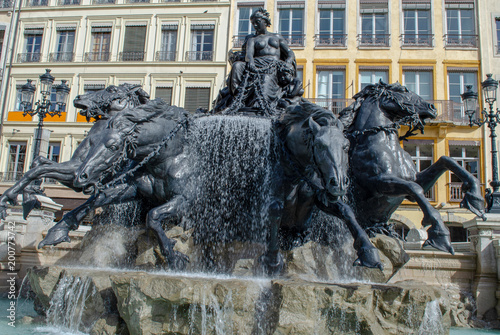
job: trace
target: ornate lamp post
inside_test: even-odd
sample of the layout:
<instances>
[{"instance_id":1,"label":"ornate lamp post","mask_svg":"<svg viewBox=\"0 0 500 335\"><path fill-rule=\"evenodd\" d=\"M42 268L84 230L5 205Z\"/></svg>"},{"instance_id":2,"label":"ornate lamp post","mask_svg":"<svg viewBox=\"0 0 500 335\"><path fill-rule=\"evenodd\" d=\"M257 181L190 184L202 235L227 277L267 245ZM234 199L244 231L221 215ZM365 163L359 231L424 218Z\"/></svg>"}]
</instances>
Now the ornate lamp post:
<instances>
[{"instance_id":1,"label":"ornate lamp post","mask_svg":"<svg viewBox=\"0 0 500 335\"><path fill-rule=\"evenodd\" d=\"M60 116L62 111L64 111L66 106L66 102L70 89L67 85L66 80L62 80L60 85L55 85L56 97L56 103L52 111L51 108L53 105L50 98L52 92L52 88L55 78L50 73L51 69L46 69L46 73L40 76L40 92L43 98L34 103L34 94L36 91L36 87L32 84L32 80L28 79L26 84L21 87L23 112L24 116L28 115L32 116L37 115L39 120L36 134L35 145L33 151L32 163L39 156L43 129L43 122L47 115L53 116L57 115Z\"/></svg>"},{"instance_id":2,"label":"ornate lamp post","mask_svg":"<svg viewBox=\"0 0 500 335\"><path fill-rule=\"evenodd\" d=\"M481 83L484 100L489 106L489 110L483 109L481 113L482 117L482 120L474 117L478 104L478 94L472 91L472 86L466 86L466 90L461 96L465 106L465 112L469 119L469 126L477 125L480 126L486 124L490 129L492 164L492 180L490 184L493 190L488 189L486 194L487 208L488 212L500 214L500 183L498 175L498 163L497 136L495 130L496 126L500 123L500 111L498 108L494 110L493 105L497 99L498 82L492 78L492 74L487 74L487 79Z\"/></svg>"}]
</instances>

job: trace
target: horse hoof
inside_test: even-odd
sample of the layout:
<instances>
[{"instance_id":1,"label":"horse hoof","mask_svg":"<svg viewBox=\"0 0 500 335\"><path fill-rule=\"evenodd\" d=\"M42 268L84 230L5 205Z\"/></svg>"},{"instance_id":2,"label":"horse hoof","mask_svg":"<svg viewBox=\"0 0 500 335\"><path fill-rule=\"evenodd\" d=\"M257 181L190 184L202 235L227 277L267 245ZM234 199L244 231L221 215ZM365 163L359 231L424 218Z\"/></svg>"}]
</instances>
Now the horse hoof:
<instances>
[{"instance_id":1,"label":"horse hoof","mask_svg":"<svg viewBox=\"0 0 500 335\"><path fill-rule=\"evenodd\" d=\"M354 261L353 266L362 266L370 268L378 268L383 270L383 266L381 262L378 249L372 246L373 247L366 247L360 248L357 252L358 258Z\"/></svg>"},{"instance_id":2,"label":"horse hoof","mask_svg":"<svg viewBox=\"0 0 500 335\"><path fill-rule=\"evenodd\" d=\"M274 255L264 254L259 257L258 262L260 271L259 272L264 275L271 277L279 275L282 271L284 267L284 260L282 254L278 252Z\"/></svg>"},{"instance_id":3,"label":"horse hoof","mask_svg":"<svg viewBox=\"0 0 500 335\"><path fill-rule=\"evenodd\" d=\"M35 197L33 197L33 198L23 202L22 206L23 208L23 218L26 219L31 211L36 208L36 209L40 209L41 208L41 204L39 200Z\"/></svg>"},{"instance_id":4,"label":"horse hoof","mask_svg":"<svg viewBox=\"0 0 500 335\"><path fill-rule=\"evenodd\" d=\"M454 250L451 244L450 236L447 234L439 234L431 232L428 231L428 239L424 242L423 247L430 246L441 251L450 253L450 254L454 255Z\"/></svg>"},{"instance_id":5,"label":"horse hoof","mask_svg":"<svg viewBox=\"0 0 500 335\"><path fill-rule=\"evenodd\" d=\"M40 249L47 245L54 245L54 246L63 242L71 242L71 240L68 235L69 231L69 229L63 227L61 228L60 229L57 225L49 229L47 236L38 244L38 249Z\"/></svg>"}]
</instances>

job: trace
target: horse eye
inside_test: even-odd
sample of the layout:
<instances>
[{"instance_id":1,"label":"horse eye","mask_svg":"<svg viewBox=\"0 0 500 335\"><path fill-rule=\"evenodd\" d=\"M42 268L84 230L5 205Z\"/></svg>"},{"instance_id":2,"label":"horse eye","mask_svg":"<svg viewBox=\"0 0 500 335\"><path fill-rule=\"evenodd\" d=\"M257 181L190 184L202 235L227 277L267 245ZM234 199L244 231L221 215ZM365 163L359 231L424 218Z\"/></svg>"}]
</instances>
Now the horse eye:
<instances>
[{"instance_id":1,"label":"horse eye","mask_svg":"<svg viewBox=\"0 0 500 335\"><path fill-rule=\"evenodd\" d=\"M108 148L112 151L114 151L118 150L118 147L116 145L112 145Z\"/></svg>"}]
</instances>

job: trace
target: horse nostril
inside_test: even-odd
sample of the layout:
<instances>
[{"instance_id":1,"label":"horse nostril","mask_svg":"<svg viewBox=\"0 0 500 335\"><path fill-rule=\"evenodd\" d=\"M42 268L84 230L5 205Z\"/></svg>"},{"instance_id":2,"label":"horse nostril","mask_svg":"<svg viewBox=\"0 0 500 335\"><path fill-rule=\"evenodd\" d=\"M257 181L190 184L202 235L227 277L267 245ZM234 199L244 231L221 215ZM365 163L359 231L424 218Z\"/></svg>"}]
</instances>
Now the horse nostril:
<instances>
[{"instance_id":1,"label":"horse nostril","mask_svg":"<svg viewBox=\"0 0 500 335\"><path fill-rule=\"evenodd\" d=\"M88 177L89 176L85 173L83 173L80 175L80 179L82 180L86 180Z\"/></svg>"}]
</instances>

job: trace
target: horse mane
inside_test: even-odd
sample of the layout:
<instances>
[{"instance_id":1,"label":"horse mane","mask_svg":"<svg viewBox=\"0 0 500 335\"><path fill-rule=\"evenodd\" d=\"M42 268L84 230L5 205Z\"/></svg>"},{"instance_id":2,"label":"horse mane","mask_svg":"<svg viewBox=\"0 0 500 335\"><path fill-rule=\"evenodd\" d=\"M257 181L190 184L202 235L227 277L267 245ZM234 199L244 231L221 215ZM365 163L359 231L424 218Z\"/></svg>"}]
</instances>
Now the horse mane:
<instances>
[{"instance_id":1,"label":"horse mane","mask_svg":"<svg viewBox=\"0 0 500 335\"><path fill-rule=\"evenodd\" d=\"M371 98L379 99L384 98L390 99L400 107L401 111L397 112L385 111L391 117L401 119L400 124L407 124L419 129L423 128L423 123L415 107L417 102L413 98L414 96L419 97L413 94L404 86L397 82L393 84L387 84L380 80L379 83L369 85L352 97L355 101L355 102L342 110L339 114L339 118L344 125L346 129L353 124L360 109L366 99Z\"/></svg>"}]
</instances>

